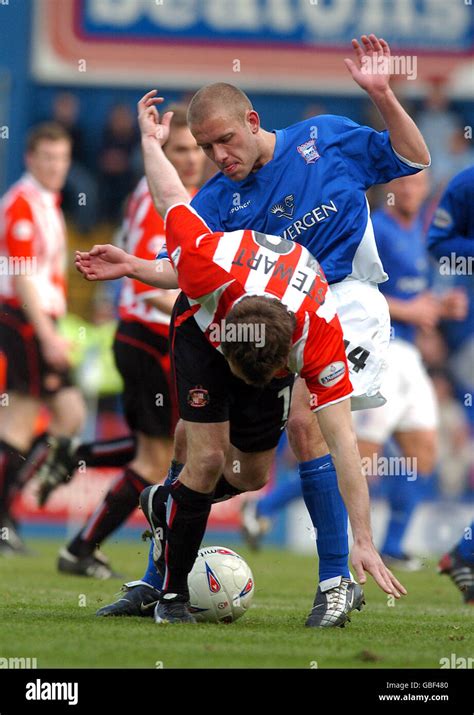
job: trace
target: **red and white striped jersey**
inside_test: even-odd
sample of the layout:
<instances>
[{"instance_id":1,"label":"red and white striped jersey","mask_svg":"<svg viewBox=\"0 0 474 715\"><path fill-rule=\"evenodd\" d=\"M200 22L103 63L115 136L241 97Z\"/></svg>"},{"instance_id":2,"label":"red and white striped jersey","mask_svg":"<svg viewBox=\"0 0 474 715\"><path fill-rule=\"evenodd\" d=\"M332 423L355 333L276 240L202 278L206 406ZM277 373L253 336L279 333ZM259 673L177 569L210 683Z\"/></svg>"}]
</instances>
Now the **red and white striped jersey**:
<instances>
[{"instance_id":1,"label":"red and white striped jersey","mask_svg":"<svg viewBox=\"0 0 474 715\"><path fill-rule=\"evenodd\" d=\"M165 222L167 246L170 258L178 274L178 282L193 308L194 319L214 347L220 350L220 343L215 340L216 326L220 326L235 302L247 295L261 295L279 299L297 318L287 369L304 377L311 395L313 411L351 396L352 390L345 353L342 330L336 311L334 299L319 263L304 247L295 242L249 230L213 233L192 207L183 203L168 209Z\"/></svg>"},{"instance_id":2,"label":"red and white striped jersey","mask_svg":"<svg viewBox=\"0 0 474 715\"><path fill-rule=\"evenodd\" d=\"M142 177L128 203L123 225L122 232L124 239L124 250L142 259L153 260L165 242L164 221L154 208L147 184L146 177ZM147 299L166 293L161 289L153 288L136 280L125 278L121 289L119 305L119 315L122 320L142 322L150 329L166 337L169 332L170 315L147 303ZM180 292L175 290L176 295Z\"/></svg>"},{"instance_id":3,"label":"red and white striped jersey","mask_svg":"<svg viewBox=\"0 0 474 715\"><path fill-rule=\"evenodd\" d=\"M0 270L0 301L20 308L21 302L16 292L14 275L27 275L36 288L41 307L49 316L56 317L63 315L66 309L66 230L63 216L60 206L60 195L46 189L31 175L27 173L9 189L0 202L0 254L8 259L7 270Z\"/></svg>"}]
</instances>

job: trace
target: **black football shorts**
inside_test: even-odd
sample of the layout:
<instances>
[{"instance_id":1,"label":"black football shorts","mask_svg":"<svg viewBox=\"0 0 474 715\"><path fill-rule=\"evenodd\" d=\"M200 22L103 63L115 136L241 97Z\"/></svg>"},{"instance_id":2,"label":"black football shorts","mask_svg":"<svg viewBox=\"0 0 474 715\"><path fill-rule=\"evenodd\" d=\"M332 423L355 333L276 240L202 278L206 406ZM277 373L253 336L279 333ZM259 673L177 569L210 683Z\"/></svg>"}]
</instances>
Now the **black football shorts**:
<instances>
[{"instance_id":1,"label":"black football shorts","mask_svg":"<svg viewBox=\"0 0 474 715\"><path fill-rule=\"evenodd\" d=\"M209 423L230 421L230 443L243 452L260 452L276 447L287 422L294 376L290 374L282 378L275 378L267 387L259 388L248 385L233 375L223 355L211 345L195 321L186 296L182 292L175 303L170 330L172 349L172 363L177 393L179 414L182 419L192 422Z\"/></svg>"}]
</instances>

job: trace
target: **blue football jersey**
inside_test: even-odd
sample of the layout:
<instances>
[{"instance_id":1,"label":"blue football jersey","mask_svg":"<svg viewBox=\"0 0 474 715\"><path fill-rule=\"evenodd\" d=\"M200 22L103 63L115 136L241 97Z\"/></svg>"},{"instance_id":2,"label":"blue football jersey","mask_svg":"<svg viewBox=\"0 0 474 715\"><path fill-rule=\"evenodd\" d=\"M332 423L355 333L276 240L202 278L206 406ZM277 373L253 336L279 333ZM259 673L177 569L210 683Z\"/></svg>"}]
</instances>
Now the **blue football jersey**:
<instances>
[{"instance_id":1,"label":"blue football jersey","mask_svg":"<svg viewBox=\"0 0 474 715\"><path fill-rule=\"evenodd\" d=\"M465 258L469 260L474 254L474 165L464 170L450 180L441 199L428 232L427 242L430 253L440 261L438 269L442 280L450 274L451 287L459 287L465 291L469 300L468 316L462 321L446 321L443 325L443 336L451 350L458 350L465 342L469 341L473 333L474 319L474 283L472 273L467 262L467 270L458 274L450 268L453 260L455 269L459 260ZM447 273L443 266L443 259L448 261Z\"/></svg>"},{"instance_id":2,"label":"blue football jersey","mask_svg":"<svg viewBox=\"0 0 474 715\"><path fill-rule=\"evenodd\" d=\"M457 174L450 182L444 192L434 216L427 238L428 249L438 260L443 256L450 257L451 253L461 257L469 257L474 255L474 165Z\"/></svg>"},{"instance_id":3,"label":"blue football jersey","mask_svg":"<svg viewBox=\"0 0 474 715\"><path fill-rule=\"evenodd\" d=\"M247 228L297 241L306 247L320 261L330 284L350 277L379 283L387 279L377 252L365 191L371 186L419 171L423 167L404 160L392 149L388 131L379 132L339 116L321 114L276 132L276 144L272 160L240 182L235 182L220 172L208 181L193 199L192 204L213 231L232 231Z\"/></svg>"},{"instance_id":4,"label":"blue football jersey","mask_svg":"<svg viewBox=\"0 0 474 715\"><path fill-rule=\"evenodd\" d=\"M400 225L395 218L386 211L382 209L375 212L372 217L377 247L381 259L388 272L389 279L379 287L386 297L391 297L402 300L409 300L429 288L429 263L426 248L422 218L417 218L409 228ZM391 320L393 336L413 343L416 335L416 326L407 323Z\"/></svg>"}]
</instances>

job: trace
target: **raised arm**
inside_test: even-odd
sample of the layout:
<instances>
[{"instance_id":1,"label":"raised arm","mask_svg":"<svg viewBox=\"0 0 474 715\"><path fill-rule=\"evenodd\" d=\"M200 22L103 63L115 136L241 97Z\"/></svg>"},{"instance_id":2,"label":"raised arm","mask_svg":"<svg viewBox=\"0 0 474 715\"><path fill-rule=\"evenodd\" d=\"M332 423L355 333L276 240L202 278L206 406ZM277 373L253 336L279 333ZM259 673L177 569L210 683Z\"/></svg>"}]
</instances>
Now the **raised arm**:
<instances>
[{"instance_id":1,"label":"raised arm","mask_svg":"<svg viewBox=\"0 0 474 715\"><path fill-rule=\"evenodd\" d=\"M390 87L391 61L391 55L389 45L385 40L378 38L373 34L361 36L362 45L355 39L351 40L354 51L355 61L346 57L344 61L353 78L361 88L365 90L378 109L389 132L392 146L395 152L405 159L421 168L429 165L431 161L428 149L421 133L413 120L403 108Z\"/></svg>"},{"instance_id":2,"label":"raised arm","mask_svg":"<svg viewBox=\"0 0 474 715\"><path fill-rule=\"evenodd\" d=\"M141 133L144 162L148 184L154 205L159 214L164 217L168 209L172 206L179 203L190 203L189 195L181 181L176 170L164 153L162 147L169 137L170 125L173 113L169 112L165 113L161 120L156 106L165 100L161 97L156 97L157 90L150 90L138 103L138 119Z\"/></svg>"}]
</instances>

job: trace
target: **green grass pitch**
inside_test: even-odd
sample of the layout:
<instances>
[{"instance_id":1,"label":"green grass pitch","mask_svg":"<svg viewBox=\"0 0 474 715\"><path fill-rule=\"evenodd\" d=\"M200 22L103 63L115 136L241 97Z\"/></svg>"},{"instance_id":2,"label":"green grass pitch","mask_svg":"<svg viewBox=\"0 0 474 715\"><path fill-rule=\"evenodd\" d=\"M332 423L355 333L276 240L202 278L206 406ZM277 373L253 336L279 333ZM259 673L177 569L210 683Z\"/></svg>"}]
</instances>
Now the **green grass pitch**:
<instances>
[{"instance_id":1,"label":"green grass pitch","mask_svg":"<svg viewBox=\"0 0 474 715\"><path fill-rule=\"evenodd\" d=\"M23 657L36 658L38 668L60 667L167 668L221 667L228 668L410 668L415 667L438 668L442 657L471 657L474 651L473 609L462 605L459 594L447 578L438 576L431 561L421 573L399 575L409 591L408 597L390 607L385 595L371 582L366 587L366 606L344 629L318 630L304 628L303 623L314 596L316 559L270 548L254 555L237 545L237 550L249 562L255 578L256 592L252 608L241 620L231 625L157 626L151 618L97 618L94 614L97 608L111 601L120 588L120 581L100 581L57 574L55 565L59 541L31 541L37 556L1 559L2 580L0 604L0 656L4 658ZM125 542L111 544L105 549L116 569L122 572L127 580L141 576L148 547L137 540L136 544Z\"/></svg>"}]
</instances>

